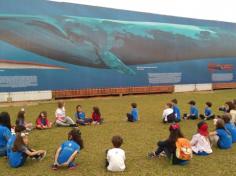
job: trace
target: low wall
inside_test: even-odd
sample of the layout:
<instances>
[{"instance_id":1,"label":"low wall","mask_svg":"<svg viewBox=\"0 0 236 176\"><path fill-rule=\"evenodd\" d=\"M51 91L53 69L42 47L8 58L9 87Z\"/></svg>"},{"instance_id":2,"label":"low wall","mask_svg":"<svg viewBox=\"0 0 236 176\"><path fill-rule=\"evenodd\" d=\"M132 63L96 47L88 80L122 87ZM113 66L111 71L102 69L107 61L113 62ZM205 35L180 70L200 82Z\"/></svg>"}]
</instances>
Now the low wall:
<instances>
[{"instance_id":1,"label":"low wall","mask_svg":"<svg viewBox=\"0 0 236 176\"><path fill-rule=\"evenodd\" d=\"M33 101L46 100L66 98L73 98L88 97L101 96L124 95L141 94L164 93L184 92L203 91L208 91L226 89L235 89L236 87L236 83L214 83L212 84L189 84L177 85L157 86L135 87L113 88L107 88L89 89L75 90L71 90L39 91L16 92L6 92L0 93L0 102L7 102L28 101Z\"/></svg>"}]
</instances>

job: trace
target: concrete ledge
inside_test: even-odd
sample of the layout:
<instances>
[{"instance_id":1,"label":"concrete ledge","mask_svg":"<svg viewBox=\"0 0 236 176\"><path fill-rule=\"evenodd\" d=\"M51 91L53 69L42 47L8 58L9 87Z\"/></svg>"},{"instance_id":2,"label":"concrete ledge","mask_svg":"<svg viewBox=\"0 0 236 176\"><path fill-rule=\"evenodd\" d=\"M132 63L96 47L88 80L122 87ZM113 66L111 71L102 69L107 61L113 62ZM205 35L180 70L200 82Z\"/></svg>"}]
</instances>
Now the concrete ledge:
<instances>
[{"instance_id":1,"label":"concrete ledge","mask_svg":"<svg viewBox=\"0 0 236 176\"><path fill-rule=\"evenodd\" d=\"M184 84L180 85L175 85L174 88L174 92L187 92L196 91L196 85L194 84Z\"/></svg>"},{"instance_id":2,"label":"concrete ledge","mask_svg":"<svg viewBox=\"0 0 236 176\"><path fill-rule=\"evenodd\" d=\"M211 91L212 89L212 84L196 84L196 91Z\"/></svg>"},{"instance_id":3,"label":"concrete ledge","mask_svg":"<svg viewBox=\"0 0 236 176\"><path fill-rule=\"evenodd\" d=\"M25 92L14 92L4 93L0 93L0 97L1 96L0 102L8 102L15 101L13 102L20 101L29 101L46 100L51 100L52 98L52 91L29 91Z\"/></svg>"}]
</instances>

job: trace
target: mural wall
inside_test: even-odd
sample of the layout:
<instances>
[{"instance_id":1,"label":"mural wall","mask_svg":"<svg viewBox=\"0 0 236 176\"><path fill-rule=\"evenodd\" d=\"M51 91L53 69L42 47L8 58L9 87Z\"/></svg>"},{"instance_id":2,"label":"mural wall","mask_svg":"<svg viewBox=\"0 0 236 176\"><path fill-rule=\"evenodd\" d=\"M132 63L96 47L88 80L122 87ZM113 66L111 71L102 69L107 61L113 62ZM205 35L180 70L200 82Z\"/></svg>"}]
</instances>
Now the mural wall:
<instances>
[{"instance_id":1,"label":"mural wall","mask_svg":"<svg viewBox=\"0 0 236 176\"><path fill-rule=\"evenodd\" d=\"M0 5L0 91L53 90L95 88L139 86L199 83L222 82L236 82L235 74L236 58L236 24L214 21L200 20L144 13L110 9L76 4L53 2L45 0L1 0Z\"/></svg>"}]
</instances>

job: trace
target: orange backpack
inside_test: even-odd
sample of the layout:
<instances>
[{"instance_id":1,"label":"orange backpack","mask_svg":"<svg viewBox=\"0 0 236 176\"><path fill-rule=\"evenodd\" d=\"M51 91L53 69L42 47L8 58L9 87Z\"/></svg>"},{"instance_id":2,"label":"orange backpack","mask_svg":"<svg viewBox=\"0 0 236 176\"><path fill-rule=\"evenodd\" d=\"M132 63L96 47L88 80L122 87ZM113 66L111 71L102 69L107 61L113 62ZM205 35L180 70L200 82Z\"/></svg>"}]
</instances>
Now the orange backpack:
<instances>
[{"instance_id":1,"label":"orange backpack","mask_svg":"<svg viewBox=\"0 0 236 176\"><path fill-rule=\"evenodd\" d=\"M192 152L191 145L189 140L185 138L179 138L176 142L176 157L181 160L190 160L192 157Z\"/></svg>"}]
</instances>

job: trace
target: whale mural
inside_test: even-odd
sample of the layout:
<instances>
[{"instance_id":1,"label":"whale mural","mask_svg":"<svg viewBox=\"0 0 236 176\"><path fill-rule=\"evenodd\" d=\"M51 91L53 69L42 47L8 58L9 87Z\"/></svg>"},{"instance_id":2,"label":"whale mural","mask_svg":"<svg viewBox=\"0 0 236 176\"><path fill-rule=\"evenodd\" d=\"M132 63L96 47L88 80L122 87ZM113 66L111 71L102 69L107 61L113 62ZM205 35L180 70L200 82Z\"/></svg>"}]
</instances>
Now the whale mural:
<instances>
[{"instance_id":1,"label":"whale mural","mask_svg":"<svg viewBox=\"0 0 236 176\"><path fill-rule=\"evenodd\" d=\"M72 64L93 67L109 68L114 69L122 73L136 74L128 65L134 65L173 61L178 61L211 58L217 58L236 57L236 33L232 31L228 31L219 27L207 27L192 25L185 25L165 23L149 22L139 22L112 20L70 16L58 16L54 17L48 16L6 15L0 15L0 39L18 47L46 57L50 59L56 60Z\"/></svg>"},{"instance_id":2,"label":"whale mural","mask_svg":"<svg viewBox=\"0 0 236 176\"><path fill-rule=\"evenodd\" d=\"M105 8L101 7L44 0L13 0L9 1L0 1L0 92L7 91L50 90L77 89L100 88L142 86L204 83L219 82L236 82L236 24L227 22L195 19L138 12Z\"/></svg>"}]
</instances>

